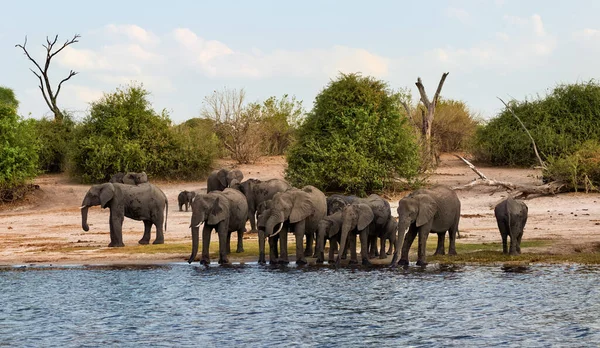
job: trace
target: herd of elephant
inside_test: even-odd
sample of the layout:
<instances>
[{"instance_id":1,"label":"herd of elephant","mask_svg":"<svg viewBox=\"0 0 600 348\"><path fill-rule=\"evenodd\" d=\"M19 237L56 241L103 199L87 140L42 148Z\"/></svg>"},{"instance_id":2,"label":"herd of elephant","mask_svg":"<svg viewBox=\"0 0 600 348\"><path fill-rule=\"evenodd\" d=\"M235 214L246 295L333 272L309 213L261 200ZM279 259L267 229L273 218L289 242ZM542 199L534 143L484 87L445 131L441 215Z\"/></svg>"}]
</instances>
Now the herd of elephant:
<instances>
[{"instance_id":1,"label":"herd of elephant","mask_svg":"<svg viewBox=\"0 0 600 348\"><path fill-rule=\"evenodd\" d=\"M229 263L231 233L237 232L237 252L243 252L243 234L249 219L252 231L258 231L259 249L259 263L266 263L266 244L268 239L270 264L288 263L288 233L294 234L296 242L296 264L307 264L307 257L315 257L317 263L324 263L325 242L329 240L328 262L338 265L350 250L350 264L358 263L355 241L360 240L361 264L370 265L369 258L385 258L393 253L391 266L408 265L408 254L414 239L418 236L417 265L426 266L426 243L429 233L437 233L438 239L435 255L444 255L445 233L449 234L449 255L455 255L461 204L457 194L450 188L442 185L416 190L400 200L397 209L397 219L392 216L389 202L375 193L365 198L335 194L328 196L315 187L309 185L299 189L280 179L261 180L249 179L243 181L242 171L222 169L213 171L207 179L207 191L182 191L178 197L179 211L191 209L192 252L188 262L192 263L197 258L200 231L202 227L202 246L200 264L210 265L209 248L212 231L216 230L219 241L219 264ZM156 237L153 244L164 244L164 231L167 227L168 201L166 195L157 187L149 182L146 173L117 173L106 183L92 186L84 198L81 208L83 230L88 231L87 218L88 208L97 205L110 210L110 247L123 247L122 224L125 217L144 222L144 234L139 244L149 244L152 225L156 226ZM502 239L504 253L519 254L523 229L527 220L528 208L524 203L509 197L495 207L495 214ZM385 245L389 241L389 250Z\"/></svg>"}]
</instances>

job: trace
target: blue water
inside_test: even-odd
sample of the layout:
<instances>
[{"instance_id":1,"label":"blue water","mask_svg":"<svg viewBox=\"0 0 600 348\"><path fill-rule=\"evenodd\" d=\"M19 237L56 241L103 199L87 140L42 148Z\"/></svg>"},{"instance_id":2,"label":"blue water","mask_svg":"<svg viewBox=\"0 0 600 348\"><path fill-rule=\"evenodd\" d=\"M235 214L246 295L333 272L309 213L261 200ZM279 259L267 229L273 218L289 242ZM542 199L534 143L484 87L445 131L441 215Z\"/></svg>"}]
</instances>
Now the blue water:
<instances>
[{"instance_id":1,"label":"blue water","mask_svg":"<svg viewBox=\"0 0 600 348\"><path fill-rule=\"evenodd\" d=\"M350 268L336 270L330 267L273 267L251 264L222 267L214 264L208 269L198 265L170 264L159 266L122 266L43 268L0 268L0 346L71 347L124 346L272 347L427 346L488 347L597 346L600 341L600 267L573 266L491 267L429 265L426 270L414 267L404 270L390 270L386 268Z\"/></svg>"}]
</instances>

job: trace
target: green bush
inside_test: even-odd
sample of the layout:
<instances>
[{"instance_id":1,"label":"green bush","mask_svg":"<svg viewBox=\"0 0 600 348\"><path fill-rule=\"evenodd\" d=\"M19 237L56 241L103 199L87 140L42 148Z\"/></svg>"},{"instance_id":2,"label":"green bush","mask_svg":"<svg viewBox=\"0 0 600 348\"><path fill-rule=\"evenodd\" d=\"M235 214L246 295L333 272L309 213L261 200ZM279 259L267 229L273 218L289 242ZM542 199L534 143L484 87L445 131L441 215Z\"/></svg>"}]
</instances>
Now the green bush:
<instances>
[{"instance_id":1,"label":"green bush","mask_svg":"<svg viewBox=\"0 0 600 348\"><path fill-rule=\"evenodd\" d=\"M432 138L434 143L437 147L437 152L450 152L454 151L465 150L474 136L477 129L478 122L475 115L471 112L466 104L462 101L446 99L440 99L436 107L434 120L432 126Z\"/></svg>"},{"instance_id":2,"label":"green bush","mask_svg":"<svg viewBox=\"0 0 600 348\"><path fill-rule=\"evenodd\" d=\"M18 109L19 103L17 99L13 90L9 88L0 86L0 104L6 104L14 108L15 110Z\"/></svg>"},{"instance_id":3,"label":"green bush","mask_svg":"<svg viewBox=\"0 0 600 348\"><path fill-rule=\"evenodd\" d=\"M211 120L205 119L193 118L173 128L179 150L174 153L174 164L169 177L188 180L205 178L214 158L222 156L223 149L219 140L213 129L213 125Z\"/></svg>"},{"instance_id":4,"label":"green bush","mask_svg":"<svg viewBox=\"0 0 600 348\"><path fill-rule=\"evenodd\" d=\"M510 106L531 133L543 158L559 157L573 153L587 140L600 140L600 85L593 81L587 83L560 85L544 98L532 101L511 102ZM495 118L479 129L476 133L473 152L477 159L495 165L519 165L523 166L537 164L531 141L521 126L508 109L504 110Z\"/></svg>"},{"instance_id":5,"label":"green bush","mask_svg":"<svg viewBox=\"0 0 600 348\"><path fill-rule=\"evenodd\" d=\"M37 152L38 145L35 138L32 120L23 120L18 116L16 108L13 103L8 103L0 102L0 201L11 200L13 195L12 191L25 184L27 180L33 179L37 174L38 157Z\"/></svg>"},{"instance_id":6,"label":"green bush","mask_svg":"<svg viewBox=\"0 0 600 348\"><path fill-rule=\"evenodd\" d=\"M328 85L316 98L313 109L299 128L297 142L289 149L286 177L293 185L299 187L310 184L326 191L342 191L361 195L384 188L392 183L394 178L398 176L411 180L416 176L419 163L417 147L413 132L399 109L398 95L391 92L386 83L371 77L363 77L358 74L342 74L335 81L331 81Z\"/></svg>"},{"instance_id":7,"label":"green bush","mask_svg":"<svg viewBox=\"0 0 600 348\"><path fill-rule=\"evenodd\" d=\"M130 86L110 94L105 94L101 100L92 104L90 114L74 131L74 150L72 154L73 174L81 177L84 182L95 182L108 180L115 172L144 171L150 176L177 179L179 174L184 177L206 174L214 156L211 148L194 148L198 153L192 153L184 148L193 137L188 134L182 135L173 129L168 115L164 110L159 114L153 110L147 98L149 93L140 86ZM211 138L203 140L210 142Z\"/></svg>"},{"instance_id":8,"label":"green bush","mask_svg":"<svg viewBox=\"0 0 600 348\"><path fill-rule=\"evenodd\" d=\"M57 173L65 171L67 166L68 153L72 139L75 124L70 116L65 112L62 122L58 122L53 119L45 118L34 121L34 125L36 136L40 145L38 153L39 159L39 169L44 172Z\"/></svg>"},{"instance_id":9,"label":"green bush","mask_svg":"<svg viewBox=\"0 0 600 348\"><path fill-rule=\"evenodd\" d=\"M271 97L264 101L261 107L261 114L260 125L263 141L263 152L268 155L283 155L290 145L294 142L297 125L304 112L301 101L297 101L294 96L290 97L285 94L280 100L276 99L275 97Z\"/></svg>"},{"instance_id":10,"label":"green bush","mask_svg":"<svg viewBox=\"0 0 600 348\"><path fill-rule=\"evenodd\" d=\"M596 139L584 142L579 149L571 154L558 157L550 157L547 161L547 169L544 170L543 175L544 181L560 181L565 185L567 190L576 192L580 190L589 191L597 191L600 186L600 144Z\"/></svg>"}]
</instances>

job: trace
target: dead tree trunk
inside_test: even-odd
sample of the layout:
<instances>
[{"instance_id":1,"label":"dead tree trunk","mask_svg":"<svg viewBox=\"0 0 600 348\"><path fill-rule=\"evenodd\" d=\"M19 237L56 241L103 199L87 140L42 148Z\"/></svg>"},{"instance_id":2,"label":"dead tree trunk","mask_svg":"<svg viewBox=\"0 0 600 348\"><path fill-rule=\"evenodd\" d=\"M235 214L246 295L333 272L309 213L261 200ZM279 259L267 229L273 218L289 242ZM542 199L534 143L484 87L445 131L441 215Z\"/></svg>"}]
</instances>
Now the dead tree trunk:
<instances>
[{"instance_id":1,"label":"dead tree trunk","mask_svg":"<svg viewBox=\"0 0 600 348\"><path fill-rule=\"evenodd\" d=\"M27 37L25 37L25 41L23 45L18 44L14 46L22 49L27 57L35 66L39 72L38 74L34 69L30 69L35 76L39 79L39 87L46 103L54 115L55 122L62 122L63 115L57 104L57 100L62 84L78 73L72 70L71 69L68 76L60 81L55 92L53 92L48 75L51 59L66 47L79 41L80 35L76 34L72 39L67 41L53 53L52 51L58 39L58 35L56 35L53 41L50 41L48 37L46 37L46 44L42 46L46 49L46 56L45 63L43 68L32 58L26 48L27 41Z\"/></svg>"},{"instance_id":2,"label":"dead tree trunk","mask_svg":"<svg viewBox=\"0 0 600 348\"><path fill-rule=\"evenodd\" d=\"M426 111L423 111L422 116L422 135L425 141L425 150L427 155L430 159L434 159L433 156L431 136L431 128L433 123L435 111L444 82L449 73L447 72L442 74L439 84L432 100L429 100L421 79L419 76L416 83L420 96L420 100L425 107Z\"/></svg>"}]
</instances>

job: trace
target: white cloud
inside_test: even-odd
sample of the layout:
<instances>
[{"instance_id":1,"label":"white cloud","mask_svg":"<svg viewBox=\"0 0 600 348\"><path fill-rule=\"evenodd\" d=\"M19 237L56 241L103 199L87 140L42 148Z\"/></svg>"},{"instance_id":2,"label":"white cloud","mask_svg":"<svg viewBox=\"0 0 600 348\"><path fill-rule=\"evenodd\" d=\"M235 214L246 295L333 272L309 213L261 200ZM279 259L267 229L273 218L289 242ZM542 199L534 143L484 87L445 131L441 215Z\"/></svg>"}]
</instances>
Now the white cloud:
<instances>
[{"instance_id":1,"label":"white cloud","mask_svg":"<svg viewBox=\"0 0 600 348\"><path fill-rule=\"evenodd\" d=\"M125 36L131 40L141 44L156 44L160 42L159 38L154 34L136 25L126 24L128 25L120 25L110 24L105 27L105 31L110 34L113 34L117 36Z\"/></svg>"},{"instance_id":2,"label":"white cloud","mask_svg":"<svg viewBox=\"0 0 600 348\"><path fill-rule=\"evenodd\" d=\"M103 97L103 93L101 90L92 88L86 86L74 84L64 85L64 91L61 95L64 93L66 94L75 96L75 99L81 104L88 104L92 102L96 101Z\"/></svg>"},{"instance_id":3,"label":"white cloud","mask_svg":"<svg viewBox=\"0 0 600 348\"><path fill-rule=\"evenodd\" d=\"M461 22L466 22L470 19L470 15L466 10L459 8L455 8L451 7L446 9L445 13L447 17L459 20Z\"/></svg>"},{"instance_id":4,"label":"white cloud","mask_svg":"<svg viewBox=\"0 0 600 348\"><path fill-rule=\"evenodd\" d=\"M572 35L577 39L584 40L590 40L600 38L600 30L590 28L586 28L586 29L576 32Z\"/></svg>"}]
</instances>

